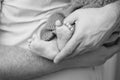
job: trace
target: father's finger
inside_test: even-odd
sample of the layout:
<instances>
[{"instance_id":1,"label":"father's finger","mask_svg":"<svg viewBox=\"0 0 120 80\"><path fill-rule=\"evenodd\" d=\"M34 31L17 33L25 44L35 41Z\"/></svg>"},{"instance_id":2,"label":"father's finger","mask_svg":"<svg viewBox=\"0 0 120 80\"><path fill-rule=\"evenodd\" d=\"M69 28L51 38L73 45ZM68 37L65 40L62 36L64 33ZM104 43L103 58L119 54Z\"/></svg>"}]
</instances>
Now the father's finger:
<instances>
[{"instance_id":1,"label":"father's finger","mask_svg":"<svg viewBox=\"0 0 120 80\"><path fill-rule=\"evenodd\" d=\"M59 62L64 58L69 55L72 54L72 53L80 43L83 39L82 38L78 39L77 34L73 35L73 36L68 42L65 46L61 51L62 52L58 53L54 59L54 63L58 63Z\"/></svg>"},{"instance_id":2,"label":"father's finger","mask_svg":"<svg viewBox=\"0 0 120 80\"><path fill-rule=\"evenodd\" d=\"M78 18L78 17L74 11L73 13L72 13L65 18L63 22L65 24L69 23L70 24L74 24L75 22Z\"/></svg>"}]
</instances>

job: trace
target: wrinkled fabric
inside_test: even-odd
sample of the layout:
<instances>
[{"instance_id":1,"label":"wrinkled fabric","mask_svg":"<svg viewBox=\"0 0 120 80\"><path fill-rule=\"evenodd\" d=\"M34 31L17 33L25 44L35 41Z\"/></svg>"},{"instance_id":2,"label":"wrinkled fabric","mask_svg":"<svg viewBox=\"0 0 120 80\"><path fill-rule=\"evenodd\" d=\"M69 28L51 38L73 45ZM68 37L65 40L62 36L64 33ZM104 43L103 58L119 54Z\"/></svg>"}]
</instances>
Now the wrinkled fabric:
<instances>
[{"instance_id":1,"label":"wrinkled fabric","mask_svg":"<svg viewBox=\"0 0 120 80\"><path fill-rule=\"evenodd\" d=\"M62 7L68 6L69 0L55 0L57 1L51 0L35 0L37 1L31 0L4 0L2 3L1 16L0 33L0 44L9 45L18 45L22 47L24 47L26 48L27 43L27 39L29 39L34 33L35 32L40 28L45 25L48 18L51 14L62 9Z\"/></svg>"}]
</instances>

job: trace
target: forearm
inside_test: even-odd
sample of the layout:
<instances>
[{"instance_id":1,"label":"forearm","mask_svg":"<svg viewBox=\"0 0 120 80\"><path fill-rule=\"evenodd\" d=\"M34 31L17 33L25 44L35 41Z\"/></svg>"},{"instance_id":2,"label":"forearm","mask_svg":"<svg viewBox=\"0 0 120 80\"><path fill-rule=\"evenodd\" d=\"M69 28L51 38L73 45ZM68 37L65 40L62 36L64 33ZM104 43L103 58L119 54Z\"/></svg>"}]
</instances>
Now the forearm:
<instances>
[{"instance_id":1,"label":"forearm","mask_svg":"<svg viewBox=\"0 0 120 80\"><path fill-rule=\"evenodd\" d=\"M81 67L85 66L82 61L75 58L68 60L66 60L58 64L54 64L53 62L39 56L35 55L35 54L30 52L27 50L14 46L13 47L11 46L6 46L0 45L0 79L4 78L2 79L5 80L3 79L18 80L25 80L23 79L27 80L32 79L43 76L44 75L54 72L64 69L74 68L77 67Z\"/></svg>"},{"instance_id":2,"label":"forearm","mask_svg":"<svg viewBox=\"0 0 120 80\"><path fill-rule=\"evenodd\" d=\"M39 77L45 74L59 70L65 67L66 66L62 67L62 66L57 64L57 65L53 63L52 62L45 59L39 56L37 56L26 50L18 47L11 47L0 45L0 77L3 78L10 78L11 80L16 79L16 80L21 79L28 79L33 78L39 76Z\"/></svg>"}]
</instances>

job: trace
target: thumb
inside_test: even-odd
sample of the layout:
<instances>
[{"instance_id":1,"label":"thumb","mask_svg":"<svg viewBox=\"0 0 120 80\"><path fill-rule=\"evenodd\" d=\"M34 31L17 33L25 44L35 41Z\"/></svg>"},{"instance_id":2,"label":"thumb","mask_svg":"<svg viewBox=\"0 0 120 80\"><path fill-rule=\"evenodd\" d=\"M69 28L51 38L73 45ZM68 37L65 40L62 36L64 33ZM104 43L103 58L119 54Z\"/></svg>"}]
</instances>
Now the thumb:
<instances>
[{"instance_id":1,"label":"thumb","mask_svg":"<svg viewBox=\"0 0 120 80\"><path fill-rule=\"evenodd\" d=\"M70 23L68 24L72 24L70 25L74 24L77 19L77 14L76 16L75 12L72 13L65 18L63 22L65 24Z\"/></svg>"}]
</instances>

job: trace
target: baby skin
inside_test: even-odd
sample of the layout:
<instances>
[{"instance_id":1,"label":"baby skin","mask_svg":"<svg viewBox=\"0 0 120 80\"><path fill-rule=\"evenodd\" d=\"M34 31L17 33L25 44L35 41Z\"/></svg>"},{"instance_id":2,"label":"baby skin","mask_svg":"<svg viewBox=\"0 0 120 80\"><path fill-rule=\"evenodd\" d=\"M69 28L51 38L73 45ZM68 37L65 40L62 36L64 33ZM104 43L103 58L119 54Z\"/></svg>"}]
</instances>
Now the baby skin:
<instances>
[{"instance_id":1,"label":"baby skin","mask_svg":"<svg viewBox=\"0 0 120 80\"><path fill-rule=\"evenodd\" d=\"M61 49L62 51L62 47L63 49L65 45L71 37L74 32L74 27L68 24L62 24L62 22L58 20L55 22L56 27L54 31L51 31L57 36L52 39L48 41L41 39L40 34L41 36L41 30L35 33L31 39L29 41L29 47L31 51L39 55L40 56L41 56L48 59L53 60L56 55L60 52Z\"/></svg>"},{"instance_id":2,"label":"baby skin","mask_svg":"<svg viewBox=\"0 0 120 80\"><path fill-rule=\"evenodd\" d=\"M61 51L63 47L64 48L65 45L69 40L72 36L74 32L75 27L69 24L63 24L62 26L58 26L60 25L60 21L56 21L56 31L55 32L57 36L57 42L59 51L60 49Z\"/></svg>"}]
</instances>

